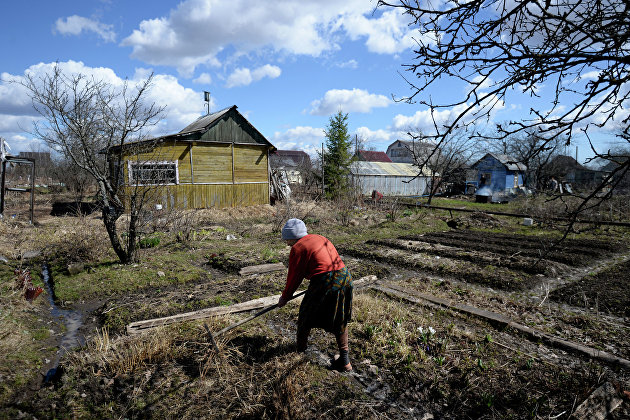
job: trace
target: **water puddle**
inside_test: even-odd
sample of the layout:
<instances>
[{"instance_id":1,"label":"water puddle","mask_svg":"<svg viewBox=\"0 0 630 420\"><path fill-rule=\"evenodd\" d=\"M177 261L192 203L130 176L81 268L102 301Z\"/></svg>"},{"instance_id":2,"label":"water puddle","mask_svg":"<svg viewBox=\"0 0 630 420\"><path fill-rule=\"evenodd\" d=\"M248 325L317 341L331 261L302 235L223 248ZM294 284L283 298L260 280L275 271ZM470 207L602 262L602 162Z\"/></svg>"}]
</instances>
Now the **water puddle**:
<instances>
[{"instance_id":1,"label":"water puddle","mask_svg":"<svg viewBox=\"0 0 630 420\"><path fill-rule=\"evenodd\" d=\"M55 302L56 300L54 288L54 283L50 275L50 269L45 263L42 269L42 274L50 306L51 314L55 319L60 321L64 325L65 329L54 360L44 379L44 384L51 382L59 378L60 374L59 365L62 356L71 348L85 344L85 339L79 335L79 330L83 323L83 317L79 312L71 310L66 310L59 308Z\"/></svg>"}]
</instances>

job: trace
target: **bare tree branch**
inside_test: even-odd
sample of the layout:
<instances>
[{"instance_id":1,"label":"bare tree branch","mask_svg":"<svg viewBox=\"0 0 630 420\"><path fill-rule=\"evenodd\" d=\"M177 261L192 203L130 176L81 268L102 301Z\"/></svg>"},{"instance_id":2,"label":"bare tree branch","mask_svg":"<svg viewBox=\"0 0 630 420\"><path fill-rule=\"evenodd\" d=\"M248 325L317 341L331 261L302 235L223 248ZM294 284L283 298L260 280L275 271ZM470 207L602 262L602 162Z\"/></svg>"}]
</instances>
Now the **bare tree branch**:
<instances>
[{"instance_id":1,"label":"bare tree branch","mask_svg":"<svg viewBox=\"0 0 630 420\"><path fill-rule=\"evenodd\" d=\"M93 177L98 187L98 194L103 206L103 219L115 252L123 263L135 259L136 226L137 218L147 194L146 189L139 189L130 201L130 217L125 246L121 245L121 238L117 231L116 222L125 210L125 193L120 189L119 168L122 161L122 146L114 158L116 162L108 161L105 152L114 146L119 146L146 138L146 129L158 123L163 116L164 107L145 103L146 95L151 86L153 75L131 88L127 80L119 87L85 74L66 73L56 64L51 72L38 76L29 74L17 82L28 90L34 108L43 118L34 125L33 135L41 139L50 147L59 152Z\"/></svg>"},{"instance_id":2,"label":"bare tree branch","mask_svg":"<svg viewBox=\"0 0 630 420\"><path fill-rule=\"evenodd\" d=\"M410 18L411 26L417 29L415 57L402 67L412 76L404 77L412 92L401 100L428 107L431 112L455 108L459 110L449 121L440 125L434 122L435 132L424 136L425 140L435 144L436 150L447 145L453 133L461 129L474 128L484 121L490 121L493 113L518 91L531 98L529 115L521 120L498 124L492 135L477 133L474 137L483 140L511 141L526 138L537 138L525 155L530 160L542 156L562 143L569 146L577 133L587 135L593 130L618 125L618 138L629 145L630 65L630 2L618 0L527 0L518 1L498 0L439 1L423 0L379 0L378 7L399 9ZM627 172L630 162L623 160L615 171L615 177L604 177L601 185L579 197L584 202L571 210L577 220L580 213L599 205L619 187L619 175ZM467 86L466 92L456 98L437 103L427 93L431 87L437 87L445 80L463 81ZM592 148L596 158L612 162L615 155ZM544 85L552 89L551 98L543 98L538 90Z\"/></svg>"}]
</instances>

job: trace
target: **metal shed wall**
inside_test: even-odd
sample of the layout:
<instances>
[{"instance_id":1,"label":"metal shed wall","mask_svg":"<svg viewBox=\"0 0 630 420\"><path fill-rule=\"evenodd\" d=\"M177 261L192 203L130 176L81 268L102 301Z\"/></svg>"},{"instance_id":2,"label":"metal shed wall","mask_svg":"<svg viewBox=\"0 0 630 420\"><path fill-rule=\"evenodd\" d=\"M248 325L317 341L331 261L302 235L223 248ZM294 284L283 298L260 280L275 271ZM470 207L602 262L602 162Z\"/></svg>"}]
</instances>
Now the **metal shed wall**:
<instances>
[{"instance_id":1,"label":"metal shed wall","mask_svg":"<svg viewBox=\"0 0 630 420\"><path fill-rule=\"evenodd\" d=\"M428 177L423 176L414 177L417 175L417 168L410 164L400 163L372 162L354 162L351 166L351 174L352 182L362 194L371 194L374 189L385 195L402 195L406 196L421 195L425 193L428 185Z\"/></svg>"}]
</instances>

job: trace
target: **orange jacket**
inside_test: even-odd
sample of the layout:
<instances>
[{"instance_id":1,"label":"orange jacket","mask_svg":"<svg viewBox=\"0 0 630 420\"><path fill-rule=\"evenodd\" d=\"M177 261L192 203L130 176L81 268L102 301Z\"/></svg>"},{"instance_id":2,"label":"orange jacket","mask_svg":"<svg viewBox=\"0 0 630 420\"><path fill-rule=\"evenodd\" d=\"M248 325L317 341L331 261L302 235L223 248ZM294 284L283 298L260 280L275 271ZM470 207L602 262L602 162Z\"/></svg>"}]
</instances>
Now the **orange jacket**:
<instances>
[{"instance_id":1,"label":"orange jacket","mask_svg":"<svg viewBox=\"0 0 630 420\"><path fill-rule=\"evenodd\" d=\"M314 234L310 234L299 239L297 243L293 245L290 251L289 262L289 267L286 285L282 295L285 298L290 298L301 283L304 278L310 279L314 276L332 271L339 270L346 267L333 244L326 238L320 235Z\"/></svg>"}]
</instances>

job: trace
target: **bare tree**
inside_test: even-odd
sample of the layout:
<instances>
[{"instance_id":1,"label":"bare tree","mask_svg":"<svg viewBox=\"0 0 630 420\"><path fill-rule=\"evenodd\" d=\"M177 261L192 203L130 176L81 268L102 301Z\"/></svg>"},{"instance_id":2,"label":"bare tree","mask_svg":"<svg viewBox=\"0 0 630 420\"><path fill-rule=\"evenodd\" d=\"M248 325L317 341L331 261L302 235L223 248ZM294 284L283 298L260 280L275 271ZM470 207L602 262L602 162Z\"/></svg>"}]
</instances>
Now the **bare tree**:
<instances>
[{"instance_id":1,"label":"bare tree","mask_svg":"<svg viewBox=\"0 0 630 420\"><path fill-rule=\"evenodd\" d=\"M144 138L148 128L158 123L164 114L164 107L145 103L145 97L150 88L153 76L134 86L125 81L120 87L87 75L66 73L56 64L52 71L41 76L28 75L20 82L28 91L35 109L43 118L41 122L34 125L33 133L53 149L61 153L93 177L97 185L99 198L102 202L103 221L113 248L121 262L128 263L136 259L137 223L141 214L141 203L133 199L129 202L129 221L125 235L119 235L116 222L125 211L125 191L121 186L123 147L118 148L119 152L113 158L114 162L109 162L104 152L115 146L121 146Z\"/></svg>"},{"instance_id":2,"label":"bare tree","mask_svg":"<svg viewBox=\"0 0 630 420\"><path fill-rule=\"evenodd\" d=\"M524 163L527 167L524 179L524 184L536 190L542 190L546 187L550 174L550 163L555 157L560 155L564 146L562 141L557 136L551 135L549 137L543 136L533 130L527 130L521 133L512 135L502 139L499 143L490 143L489 148L495 152L510 156L516 162Z\"/></svg>"},{"instance_id":3,"label":"bare tree","mask_svg":"<svg viewBox=\"0 0 630 420\"><path fill-rule=\"evenodd\" d=\"M85 197L86 193L90 187L94 185L94 178L85 170L76 165L73 161L63 156L53 160L53 166L50 172L50 176L57 181L63 183L73 195L75 203L81 203Z\"/></svg>"},{"instance_id":4,"label":"bare tree","mask_svg":"<svg viewBox=\"0 0 630 420\"><path fill-rule=\"evenodd\" d=\"M624 194L630 193L630 171L627 164L630 159L630 146L622 147L624 146L618 146L611 149L605 159L599 159L598 162L600 165L602 170L608 171L615 174L611 177L613 182L616 182L617 187L616 189L619 193ZM625 171L623 169L625 163Z\"/></svg>"},{"instance_id":5,"label":"bare tree","mask_svg":"<svg viewBox=\"0 0 630 420\"><path fill-rule=\"evenodd\" d=\"M465 172L472 160L479 152L479 145L464 129L453 132L436 147L426 141L426 136L419 130L407 134L414 140L414 146L410 149L413 157L414 165L418 167L420 176L424 174L429 175L428 204L431 204L432 198L447 186L461 181L461 177L465 178ZM415 147L416 142L421 143L424 147Z\"/></svg>"},{"instance_id":6,"label":"bare tree","mask_svg":"<svg viewBox=\"0 0 630 420\"><path fill-rule=\"evenodd\" d=\"M525 0L519 1L483 0L431 2L422 0L378 1L379 6L399 8L409 16L418 30L416 56L413 62L404 66L414 77L407 79L412 91L405 101L427 105L432 112L458 107L457 116L448 123L436 126L435 143L439 147L454 130L488 120L494 111L505 104L508 92L522 92L530 97L530 118L497 125L495 139L504 139L530 130L551 141L552 133L568 145L576 133L582 132L590 142L589 134L595 129L607 127L614 123L620 123L622 127L620 138L630 142L627 111L630 92L630 3L617 0ZM470 85L465 94L449 103L434 103L431 97L423 96L429 88L445 80L459 80ZM593 190L580 197L580 204L571 210L571 219L575 221L579 213L597 206L611 194L604 193L611 181L614 189L616 178L608 177ZM555 88L553 97L547 102L538 89L544 84ZM615 172L627 172L630 161L624 161ZM598 152L591 142L591 147L596 156L606 158L609 152Z\"/></svg>"}]
</instances>

